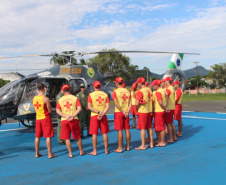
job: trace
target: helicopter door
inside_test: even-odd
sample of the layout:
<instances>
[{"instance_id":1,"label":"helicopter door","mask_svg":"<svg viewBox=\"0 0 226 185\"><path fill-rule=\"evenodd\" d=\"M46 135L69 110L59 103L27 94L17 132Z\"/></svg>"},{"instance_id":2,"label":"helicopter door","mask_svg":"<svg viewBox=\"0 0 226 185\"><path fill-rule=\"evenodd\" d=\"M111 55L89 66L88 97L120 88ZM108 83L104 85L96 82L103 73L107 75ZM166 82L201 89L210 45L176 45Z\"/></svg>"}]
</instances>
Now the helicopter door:
<instances>
[{"instance_id":1,"label":"helicopter door","mask_svg":"<svg viewBox=\"0 0 226 185\"><path fill-rule=\"evenodd\" d=\"M84 79L71 79L69 82L70 89L70 93L73 95L75 95L80 92L80 84L87 84L82 80Z\"/></svg>"}]
</instances>

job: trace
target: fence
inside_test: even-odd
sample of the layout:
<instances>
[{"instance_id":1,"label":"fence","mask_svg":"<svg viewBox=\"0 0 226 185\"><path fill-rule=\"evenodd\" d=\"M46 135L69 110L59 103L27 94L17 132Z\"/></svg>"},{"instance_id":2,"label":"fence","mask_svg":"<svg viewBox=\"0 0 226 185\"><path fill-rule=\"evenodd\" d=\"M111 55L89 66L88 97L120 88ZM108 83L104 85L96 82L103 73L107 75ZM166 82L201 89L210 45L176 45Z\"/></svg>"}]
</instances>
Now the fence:
<instances>
[{"instance_id":1,"label":"fence","mask_svg":"<svg viewBox=\"0 0 226 185\"><path fill-rule=\"evenodd\" d=\"M193 94L198 94L196 93L206 94L211 94L222 93L226 93L226 88L224 87L225 88L218 89L214 88L216 89L204 88L200 88L197 90L198 89L192 90L188 89L190 90L186 90L185 89L184 94L190 94L188 95Z\"/></svg>"}]
</instances>

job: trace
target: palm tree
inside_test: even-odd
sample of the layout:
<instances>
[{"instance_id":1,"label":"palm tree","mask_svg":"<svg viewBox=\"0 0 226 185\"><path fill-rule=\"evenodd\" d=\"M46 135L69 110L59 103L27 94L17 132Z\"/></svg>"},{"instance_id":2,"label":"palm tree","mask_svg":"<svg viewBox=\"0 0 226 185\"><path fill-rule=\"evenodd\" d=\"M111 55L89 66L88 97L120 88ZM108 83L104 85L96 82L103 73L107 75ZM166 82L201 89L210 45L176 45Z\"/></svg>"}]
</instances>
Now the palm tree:
<instances>
[{"instance_id":1,"label":"palm tree","mask_svg":"<svg viewBox=\"0 0 226 185\"><path fill-rule=\"evenodd\" d=\"M70 62L70 56L61 56L55 57L53 56L50 60L50 64L54 63L54 65L64 65ZM71 57L71 62L73 65L77 65L77 59L72 56Z\"/></svg>"}]
</instances>

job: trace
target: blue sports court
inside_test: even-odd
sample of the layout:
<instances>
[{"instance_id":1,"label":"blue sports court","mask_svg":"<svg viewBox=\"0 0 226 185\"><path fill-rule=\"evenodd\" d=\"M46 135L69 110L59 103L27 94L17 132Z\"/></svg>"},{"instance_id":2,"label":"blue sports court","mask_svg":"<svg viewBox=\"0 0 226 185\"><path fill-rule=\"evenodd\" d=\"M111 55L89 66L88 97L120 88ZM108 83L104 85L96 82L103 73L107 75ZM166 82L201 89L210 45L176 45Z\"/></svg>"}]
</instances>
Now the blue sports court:
<instances>
[{"instance_id":1,"label":"blue sports court","mask_svg":"<svg viewBox=\"0 0 226 185\"><path fill-rule=\"evenodd\" d=\"M55 136L52 141L53 151L58 157L53 159L48 159L46 146L44 137L41 139L40 148L40 153L44 155L39 158L35 159L34 141L35 135L33 129L18 127L18 123L5 124L0 127L0 184L99 184L172 184L176 185L187 184L224 184L226 180L225 170L226 164L226 113L187 112L183 112L183 137L179 137L177 142L173 144L169 144L165 147L157 147L143 151L137 151L134 148L140 145L140 135L139 130L131 129L131 146L132 150L121 153L114 153L113 150L117 148L117 132L113 130L113 121L110 122L109 145L110 155L104 154L104 149L102 135L98 135L98 156L89 156L91 155L80 156L76 142L72 142L73 153L75 157L71 159L68 156L68 152L65 145L59 145ZM92 149L91 136L83 140L83 148L88 154ZM113 120L113 115L108 115L109 119ZM174 122L176 126L178 122ZM154 132L154 138L156 137Z\"/></svg>"}]
</instances>

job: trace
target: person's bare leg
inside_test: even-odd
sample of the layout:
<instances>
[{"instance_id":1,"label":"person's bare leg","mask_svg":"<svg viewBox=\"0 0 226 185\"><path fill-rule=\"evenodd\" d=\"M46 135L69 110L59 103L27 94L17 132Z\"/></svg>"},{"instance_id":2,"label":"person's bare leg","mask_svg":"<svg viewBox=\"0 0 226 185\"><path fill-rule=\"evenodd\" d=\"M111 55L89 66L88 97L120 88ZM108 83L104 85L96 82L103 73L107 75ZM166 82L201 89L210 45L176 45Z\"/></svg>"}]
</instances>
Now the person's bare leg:
<instances>
[{"instance_id":1,"label":"person's bare leg","mask_svg":"<svg viewBox=\"0 0 226 185\"><path fill-rule=\"evenodd\" d=\"M177 141L176 130L174 123L171 123L172 128L173 140L176 141Z\"/></svg>"},{"instance_id":2,"label":"person's bare leg","mask_svg":"<svg viewBox=\"0 0 226 185\"><path fill-rule=\"evenodd\" d=\"M180 138L182 135L182 120L178 120L178 130L177 134Z\"/></svg>"},{"instance_id":3,"label":"person's bare leg","mask_svg":"<svg viewBox=\"0 0 226 185\"><path fill-rule=\"evenodd\" d=\"M80 154L81 156L86 154L87 153L83 151L82 143L82 139L80 138L78 139L77 140L77 144L79 148L80 152Z\"/></svg>"},{"instance_id":4,"label":"person's bare leg","mask_svg":"<svg viewBox=\"0 0 226 185\"><path fill-rule=\"evenodd\" d=\"M123 137L123 130L118 130L118 148L114 150L114 152L121 153L122 153L122 149Z\"/></svg>"},{"instance_id":5,"label":"person's bare leg","mask_svg":"<svg viewBox=\"0 0 226 185\"><path fill-rule=\"evenodd\" d=\"M157 130L156 132L157 140L154 144L156 144L160 143L160 134Z\"/></svg>"},{"instance_id":6,"label":"person's bare leg","mask_svg":"<svg viewBox=\"0 0 226 185\"><path fill-rule=\"evenodd\" d=\"M107 134L103 134L103 138L105 150L105 154L109 154L110 152L108 149L108 135Z\"/></svg>"},{"instance_id":7,"label":"person's bare leg","mask_svg":"<svg viewBox=\"0 0 226 185\"><path fill-rule=\"evenodd\" d=\"M133 115L133 126L130 128L135 128L136 126L136 117L137 116Z\"/></svg>"},{"instance_id":8,"label":"person's bare leg","mask_svg":"<svg viewBox=\"0 0 226 185\"><path fill-rule=\"evenodd\" d=\"M159 132L160 138L160 143L159 143L155 146L159 146L162 147L166 146L165 141L165 130Z\"/></svg>"},{"instance_id":9,"label":"person's bare leg","mask_svg":"<svg viewBox=\"0 0 226 185\"><path fill-rule=\"evenodd\" d=\"M52 144L51 137L47 137L46 139L46 143L48 151L48 158L50 159L55 157L57 156L53 154L52 151Z\"/></svg>"},{"instance_id":10,"label":"person's bare leg","mask_svg":"<svg viewBox=\"0 0 226 185\"><path fill-rule=\"evenodd\" d=\"M130 149L130 143L131 137L130 130L129 129L125 129L126 139L126 144L127 144L125 148L125 150L129 151Z\"/></svg>"},{"instance_id":11,"label":"person's bare leg","mask_svg":"<svg viewBox=\"0 0 226 185\"><path fill-rule=\"evenodd\" d=\"M148 132L150 143L149 147L150 145L150 148L154 148L153 139L153 131L151 127L150 129L149 127Z\"/></svg>"},{"instance_id":12,"label":"person's bare leg","mask_svg":"<svg viewBox=\"0 0 226 185\"><path fill-rule=\"evenodd\" d=\"M37 138L36 136L35 141L35 149L36 153L35 157L37 158L41 156L42 156L39 152L39 150L40 138Z\"/></svg>"},{"instance_id":13,"label":"person's bare leg","mask_svg":"<svg viewBox=\"0 0 226 185\"><path fill-rule=\"evenodd\" d=\"M70 139L68 139L66 140L65 141L69 154L68 157L72 158L73 156L71 147L71 143Z\"/></svg>"},{"instance_id":14,"label":"person's bare leg","mask_svg":"<svg viewBox=\"0 0 226 185\"><path fill-rule=\"evenodd\" d=\"M147 132L148 136L145 140L145 143L149 143L150 141L150 136L149 129L147 129Z\"/></svg>"},{"instance_id":15,"label":"person's bare leg","mask_svg":"<svg viewBox=\"0 0 226 185\"><path fill-rule=\"evenodd\" d=\"M139 150L146 150L145 141L145 129L141 129L140 131L141 139L141 146L140 146L134 149Z\"/></svg>"},{"instance_id":16,"label":"person's bare leg","mask_svg":"<svg viewBox=\"0 0 226 185\"><path fill-rule=\"evenodd\" d=\"M169 134L168 131L167 124L165 124L165 134L168 135Z\"/></svg>"},{"instance_id":17,"label":"person's bare leg","mask_svg":"<svg viewBox=\"0 0 226 185\"><path fill-rule=\"evenodd\" d=\"M88 154L90 155L97 155L97 135L93 134L92 137L93 151Z\"/></svg>"},{"instance_id":18,"label":"person's bare leg","mask_svg":"<svg viewBox=\"0 0 226 185\"><path fill-rule=\"evenodd\" d=\"M174 141L173 142L172 128L171 124L167 124L168 131L169 135L169 139L165 142L169 143L173 143Z\"/></svg>"}]
</instances>

